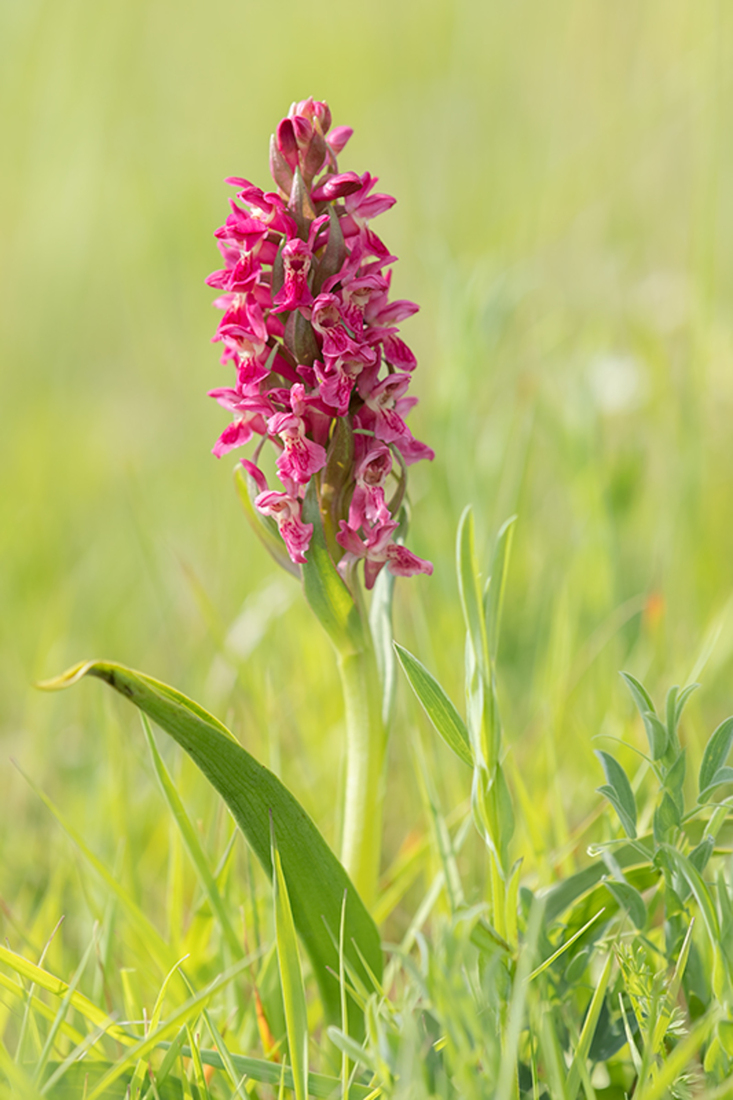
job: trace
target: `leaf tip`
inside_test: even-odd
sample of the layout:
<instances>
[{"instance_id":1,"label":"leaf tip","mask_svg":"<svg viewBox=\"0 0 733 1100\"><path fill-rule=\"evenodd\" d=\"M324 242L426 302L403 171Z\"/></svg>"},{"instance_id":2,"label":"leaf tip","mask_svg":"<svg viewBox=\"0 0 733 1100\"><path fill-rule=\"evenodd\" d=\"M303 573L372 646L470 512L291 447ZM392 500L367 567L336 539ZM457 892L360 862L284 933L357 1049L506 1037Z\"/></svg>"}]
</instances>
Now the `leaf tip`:
<instances>
[{"instance_id":1,"label":"leaf tip","mask_svg":"<svg viewBox=\"0 0 733 1100\"><path fill-rule=\"evenodd\" d=\"M97 662L89 660L78 663L56 677L44 680L35 681L34 686L38 689L44 691L55 691L62 690L76 683L89 673Z\"/></svg>"}]
</instances>

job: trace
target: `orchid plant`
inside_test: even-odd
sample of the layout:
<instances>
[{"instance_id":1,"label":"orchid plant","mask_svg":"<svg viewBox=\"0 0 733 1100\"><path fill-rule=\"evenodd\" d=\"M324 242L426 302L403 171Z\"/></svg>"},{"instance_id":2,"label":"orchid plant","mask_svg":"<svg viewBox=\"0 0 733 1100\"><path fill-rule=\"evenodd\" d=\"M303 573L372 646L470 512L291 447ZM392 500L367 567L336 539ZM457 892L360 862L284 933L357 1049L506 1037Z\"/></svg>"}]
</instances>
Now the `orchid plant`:
<instances>
[{"instance_id":1,"label":"orchid plant","mask_svg":"<svg viewBox=\"0 0 733 1100\"><path fill-rule=\"evenodd\" d=\"M257 439L252 458L242 458L238 476L251 521L275 559L303 577L306 596L335 643L346 703L347 767L342 861L365 900L373 898L379 863L381 820L381 778L390 705L377 702L391 679L385 675L391 654L382 654L382 692L363 589L372 590L385 565L390 575L432 574L432 566L405 547L407 467L435 453L415 438L404 420L417 401L407 393L417 359L399 335L398 323L418 311L415 302L390 299L392 265L396 260L369 223L394 205L395 198L375 191L377 176L339 171L337 159L353 132L346 126L332 127L329 106L310 98L293 105L271 139L270 164L275 190L266 192L239 176L226 180L238 190L225 223L215 233L225 265L206 281L221 292L215 304L224 311L213 340L223 345L222 363L235 367L235 385L211 390L211 395L234 416L212 449L218 458ZM273 445L280 488L271 489L259 462L265 442Z\"/></svg>"}]
</instances>

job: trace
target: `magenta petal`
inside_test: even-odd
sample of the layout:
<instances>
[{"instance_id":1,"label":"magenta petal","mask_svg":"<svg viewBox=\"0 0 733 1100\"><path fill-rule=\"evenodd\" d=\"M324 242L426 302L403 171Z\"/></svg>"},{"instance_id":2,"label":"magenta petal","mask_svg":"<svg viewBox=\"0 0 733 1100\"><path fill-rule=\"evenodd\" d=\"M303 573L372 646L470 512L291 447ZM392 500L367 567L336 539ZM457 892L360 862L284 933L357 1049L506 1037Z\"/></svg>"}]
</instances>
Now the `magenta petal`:
<instances>
[{"instance_id":1,"label":"magenta petal","mask_svg":"<svg viewBox=\"0 0 733 1100\"><path fill-rule=\"evenodd\" d=\"M433 571L433 564L418 557L404 546L392 543L386 550L389 571L395 575L402 576L408 576L420 573L431 575Z\"/></svg>"}]
</instances>

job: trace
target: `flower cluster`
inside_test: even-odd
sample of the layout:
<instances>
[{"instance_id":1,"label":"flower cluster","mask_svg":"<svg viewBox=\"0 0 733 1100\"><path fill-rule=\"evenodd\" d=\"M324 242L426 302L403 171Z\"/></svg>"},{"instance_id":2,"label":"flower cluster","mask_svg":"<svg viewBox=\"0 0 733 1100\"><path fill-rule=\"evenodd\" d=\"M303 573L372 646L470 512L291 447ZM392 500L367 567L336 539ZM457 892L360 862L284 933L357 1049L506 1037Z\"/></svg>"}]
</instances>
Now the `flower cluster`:
<instances>
[{"instance_id":1,"label":"flower cluster","mask_svg":"<svg viewBox=\"0 0 733 1100\"><path fill-rule=\"evenodd\" d=\"M293 563L304 563L314 526L302 519L302 504L309 483L315 482L322 516L332 525L330 545L342 573L363 558L368 589L384 565L396 574L432 573L432 566L396 541L407 465L434 456L431 449L414 438L404 419L417 400L406 393L417 360L398 334L398 323L418 310L414 302L390 299L391 265L396 259L370 227L371 219L393 206L394 198L374 191L377 177L338 172L337 157L352 134L350 127L332 127L328 105L309 99L293 105L271 140L270 165L277 191L265 192L242 178L227 179L238 190L229 215L216 236L225 265L206 280L222 293L215 304L224 311L214 339L223 345L222 363L233 362L237 384L210 393L234 417L212 450L218 457L261 436L253 461L242 460L260 490L254 502L261 514L274 517ZM277 449L276 470L283 489L271 490L256 462L266 438Z\"/></svg>"}]
</instances>

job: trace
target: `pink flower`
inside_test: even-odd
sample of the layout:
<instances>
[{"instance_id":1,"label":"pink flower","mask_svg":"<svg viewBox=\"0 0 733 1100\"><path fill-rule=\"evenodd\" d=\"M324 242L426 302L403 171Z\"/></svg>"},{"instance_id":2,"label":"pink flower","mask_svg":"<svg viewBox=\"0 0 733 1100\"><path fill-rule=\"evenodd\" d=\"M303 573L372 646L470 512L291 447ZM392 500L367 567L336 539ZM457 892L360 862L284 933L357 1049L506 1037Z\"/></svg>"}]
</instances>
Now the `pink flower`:
<instances>
[{"instance_id":1,"label":"pink flower","mask_svg":"<svg viewBox=\"0 0 733 1100\"><path fill-rule=\"evenodd\" d=\"M313 531L313 524L302 523L301 512L301 501L286 492L266 491L260 493L255 499L254 504L262 514L272 516L276 519L279 530L292 561L298 564L306 562L305 552L307 551Z\"/></svg>"},{"instance_id":2,"label":"pink flower","mask_svg":"<svg viewBox=\"0 0 733 1100\"><path fill-rule=\"evenodd\" d=\"M312 254L306 243L297 237L285 245L282 252L282 257L284 268L284 284L273 300L273 307L278 311L289 311L312 304L313 298L307 281L312 262Z\"/></svg>"},{"instance_id":3,"label":"pink flower","mask_svg":"<svg viewBox=\"0 0 733 1100\"><path fill-rule=\"evenodd\" d=\"M384 525L390 521L391 517L385 501L384 485L392 469L392 458L389 448L384 445L376 445L366 453L356 467L355 476L356 484L350 506L348 521L348 526L355 531L370 524Z\"/></svg>"},{"instance_id":4,"label":"pink flower","mask_svg":"<svg viewBox=\"0 0 733 1100\"><path fill-rule=\"evenodd\" d=\"M371 589L381 569L387 564L389 571L396 575L408 576L418 573L432 574L433 568L431 563L419 558L405 547L391 542L392 537L399 525L394 520L372 528L364 541L343 519L336 539L346 552L338 567L343 573L348 565L362 558L364 559L364 572L366 589Z\"/></svg>"},{"instance_id":5,"label":"pink flower","mask_svg":"<svg viewBox=\"0 0 733 1100\"><path fill-rule=\"evenodd\" d=\"M409 430L396 408L397 402L404 394L410 382L410 374L391 374L374 386L370 393L364 394L365 406L373 415L373 429L377 438L387 442L397 441L410 435Z\"/></svg>"},{"instance_id":6,"label":"pink flower","mask_svg":"<svg viewBox=\"0 0 733 1100\"><path fill-rule=\"evenodd\" d=\"M268 420L267 429L270 434L279 438L283 445L283 449L276 461L276 466L281 477L288 478L301 485L307 484L313 474L319 471L326 464L327 456L323 446L307 438L305 421L302 414L305 410L304 387L301 383L295 383L291 389L293 411L276 413Z\"/></svg>"}]
</instances>

